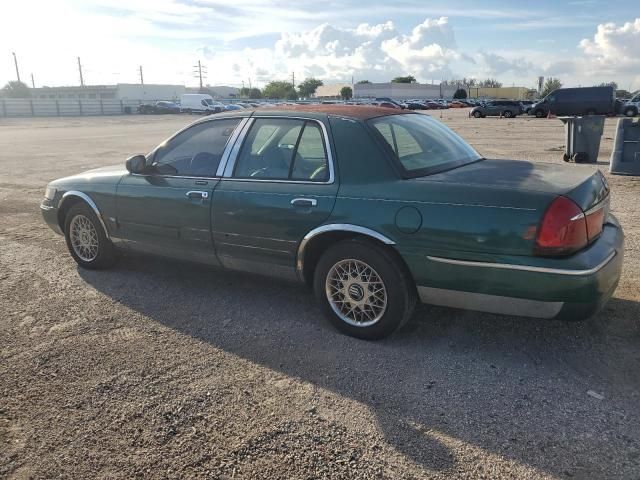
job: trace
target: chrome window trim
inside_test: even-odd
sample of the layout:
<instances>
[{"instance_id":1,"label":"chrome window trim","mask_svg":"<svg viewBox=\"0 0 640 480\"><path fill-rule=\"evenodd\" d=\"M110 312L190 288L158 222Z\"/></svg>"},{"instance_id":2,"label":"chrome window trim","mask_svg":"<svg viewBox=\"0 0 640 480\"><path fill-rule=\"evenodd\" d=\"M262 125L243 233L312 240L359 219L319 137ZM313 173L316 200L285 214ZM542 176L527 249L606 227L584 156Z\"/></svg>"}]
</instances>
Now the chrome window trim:
<instances>
[{"instance_id":1,"label":"chrome window trim","mask_svg":"<svg viewBox=\"0 0 640 480\"><path fill-rule=\"evenodd\" d=\"M61 208L66 198L73 196L78 197L85 201L94 212L99 220L102 226L104 231L107 238L110 239L109 231L107 230L106 225L100 212L95 202L86 194L80 191L70 190L63 194L59 204L57 208Z\"/></svg>"},{"instance_id":2,"label":"chrome window trim","mask_svg":"<svg viewBox=\"0 0 640 480\"><path fill-rule=\"evenodd\" d=\"M238 138L243 131L247 123L251 123L251 117L244 117L236 127L230 138L228 140L226 145L221 159L216 172L216 177L222 177L234 146Z\"/></svg>"},{"instance_id":3,"label":"chrome window trim","mask_svg":"<svg viewBox=\"0 0 640 480\"><path fill-rule=\"evenodd\" d=\"M605 259L593 268L577 270L530 266L524 265L471 261L459 260L441 257L427 256L429 260L437 262L460 266L466 266L484 268L490 268L523 271L537 273L543 273L574 276L584 276L593 274L599 271L611 261L617 254L614 250Z\"/></svg>"},{"instance_id":4,"label":"chrome window trim","mask_svg":"<svg viewBox=\"0 0 640 480\"><path fill-rule=\"evenodd\" d=\"M323 233L339 231L356 233L371 237L388 245L396 245L395 241L376 231L369 228L351 224L326 224L313 229L306 234L301 241L297 251L296 262L296 270L299 278L303 281L304 257L305 249L311 239Z\"/></svg>"},{"instance_id":5,"label":"chrome window trim","mask_svg":"<svg viewBox=\"0 0 640 480\"><path fill-rule=\"evenodd\" d=\"M252 116L247 123L244 130L236 142L229 158L222 177L227 180L254 182L291 183L319 185L326 185L335 183L335 170L334 159L327 127L323 122L317 119L297 116L270 116ZM328 181L318 182L307 180L268 179L234 178L233 173L238 157L240 149L254 121L260 119L269 119L296 120L314 122L318 124L322 132L329 170L329 176Z\"/></svg>"},{"instance_id":6,"label":"chrome window trim","mask_svg":"<svg viewBox=\"0 0 640 480\"><path fill-rule=\"evenodd\" d=\"M223 118L207 118L198 120L190 124L179 130L159 144L149 153L144 157L148 160L154 158L157 150L182 133L195 126L205 123L228 120L232 120L236 118L240 118L240 121L227 141L215 176L203 176L150 174L143 174L129 173L130 175L146 177L152 176L158 178L173 178L211 180L218 180L221 176L220 171L220 167L228 158L228 151L237 137L243 125L250 117L227 117Z\"/></svg>"}]
</instances>

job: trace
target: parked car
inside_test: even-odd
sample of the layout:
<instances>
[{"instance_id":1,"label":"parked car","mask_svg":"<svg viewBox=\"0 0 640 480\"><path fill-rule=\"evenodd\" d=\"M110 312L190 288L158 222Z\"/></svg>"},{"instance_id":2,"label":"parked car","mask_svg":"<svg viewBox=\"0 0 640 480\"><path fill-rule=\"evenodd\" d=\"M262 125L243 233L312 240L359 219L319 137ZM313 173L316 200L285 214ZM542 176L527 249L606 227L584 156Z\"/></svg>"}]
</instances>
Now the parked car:
<instances>
[{"instance_id":1,"label":"parked car","mask_svg":"<svg viewBox=\"0 0 640 480\"><path fill-rule=\"evenodd\" d=\"M556 115L571 116L576 115L607 115L616 113L615 94L613 87L609 86L599 87L563 88L554 90L537 103L531 108L530 113L538 118L546 117L550 113Z\"/></svg>"},{"instance_id":2,"label":"parked car","mask_svg":"<svg viewBox=\"0 0 640 480\"><path fill-rule=\"evenodd\" d=\"M625 101L620 109L620 113L628 117L633 117L638 115L640 108L640 94L637 94L629 100Z\"/></svg>"},{"instance_id":3,"label":"parked car","mask_svg":"<svg viewBox=\"0 0 640 480\"><path fill-rule=\"evenodd\" d=\"M450 108L467 108L468 106L467 104L463 102L458 100L453 100L449 105Z\"/></svg>"},{"instance_id":4,"label":"parked car","mask_svg":"<svg viewBox=\"0 0 640 480\"><path fill-rule=\"evenodd\" d=\"M376 99L375 97L375 102L381 102L390 103L401 109L403 108L401 104L401 103L398 102L388 97L377 97Z\"/></svg>"},{"instance_id":5,"label":"parked car","mask_svg":"<svg viewBox=\"0 0 640 480\"><path fill-rule=\"evenodd\" d=\"M224 107L225 111L230 111L243 110L246 108L238 104L225 104Z\"/></svg>"},{"instance_id":6,"label":"parked car","mask_svg":"<svg viewBox=\"0 0 640 480\"><path fill-rule=\"evenodd\" d=\"M523 100L521 101L520 101L522 113L525 114L529 114L535 102L530 100Z\"/></svg>"},{"instance_id":7,"label":"parked car","mask_svg":"<svg viewBox=\"0 0 640 480\"><path fill-rule=\"evenodd\" d=\"M180 106L174 102L166 101L158 101L153 103L147 104L142 104L137 108L138 113L143 114L171 114L180 113Z\"/></svg>"},{"instance_id":8,"label":"parked car","mask_svg":"<svg viewBox=\"0 0 640 480\"><path fill-rule=\"evenodd\" d=\"M181 97L181 112L186 113L203 113L207 114L218 113L224 111L224 105L219 102L215 102L210 94L183 94Z\"/></svg>"},{"instance_id":9,"label":"parked car","mask_svg":"<svg viewBox=\"0 0 640 480\"><path fill-rule=\"evenodd\" d=\"M343 105L320 105L232 112L206 117L184 128L147 155L134 155L123 165L102 168L50 182L40 207L46 223L65 238L71 256L81 268L102 269L113 265L121 250L141 251L220 267L300 280L311 285L323 310L338 329L359 338L374 339L389 335L410 318L417 298L426 303L512 315L579 320L590 316L606 302L618 285L623 259L623 231L609 209L610 190L601 172L535 162L485 159L448 127L428 116L405 111Z\"/></svg>"},{"instance_id":10,"label":"parked car","mask_svg":"<svg viewBox=\"0 0 640 480\"><path fill-rule=\"evenodd\" d=\"M416 102L414 101L412 102L405 102L401 104L402 107L406 109L413 110L425 110L426 108L424 104L420 102Z\"/></svg>"},{"instance_id":11,"label":"parked car","mask_svg":"<svg viewBox=\"0 0 640 480\"><path fill-rule=\"evenodd\" d=\"M504 100L492 100L475 107L470 111L470 115L476 118L483 118L487 116L503 116L507 118L515 117L522 113L521 106L518 101Z\"/></svg>"},{"instance_id":12,"label":"parked car","mask_svg":"<svg viewBox=\"0 0 640 480\"><path fill-rule=\"evenodd\" d=\"M404 107L400 104L394 102L382 101L377 101L372 103L372 105L382 107L394 109L403 109Z\"/></svg>"}]
</instances>

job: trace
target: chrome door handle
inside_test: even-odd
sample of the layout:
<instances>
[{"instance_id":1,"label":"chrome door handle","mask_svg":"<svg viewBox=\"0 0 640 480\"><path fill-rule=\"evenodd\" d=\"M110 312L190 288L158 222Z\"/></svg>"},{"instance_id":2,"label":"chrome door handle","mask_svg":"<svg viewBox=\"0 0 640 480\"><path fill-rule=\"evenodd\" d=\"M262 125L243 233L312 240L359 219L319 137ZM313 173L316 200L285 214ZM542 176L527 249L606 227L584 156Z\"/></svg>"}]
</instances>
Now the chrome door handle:
<instances>
[{"instance_id":1,"label":"chrome door handle","mask_svg":"<svg viewBox=\"0 0 640 480\"><path fill-rule=\"evenodd\" d=\"M317 204L317 200L312 198L293 198L295 199L291 200L291 205L295 207L315 207Z\"/></svg>"},{"instance_id":2,"label":"chrome door handle","mask_svg":"<svg viewBox=\"0 0 640 480\"><path fill-rule=\"evenodd\" d=\"M186 196L190 199L199 198L203 200L208 198L208 192L204 191L187 191Z\"/></svg>"}]
</instances>

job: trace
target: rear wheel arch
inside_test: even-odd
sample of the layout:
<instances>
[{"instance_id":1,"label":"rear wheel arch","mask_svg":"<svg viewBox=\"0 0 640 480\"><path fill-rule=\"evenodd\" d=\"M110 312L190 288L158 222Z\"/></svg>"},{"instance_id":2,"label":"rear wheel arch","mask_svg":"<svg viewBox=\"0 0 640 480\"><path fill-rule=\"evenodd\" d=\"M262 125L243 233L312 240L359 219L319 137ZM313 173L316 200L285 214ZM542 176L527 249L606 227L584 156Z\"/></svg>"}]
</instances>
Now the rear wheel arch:
<instances>
[{"instance_id":1,"label":"rear wheel arch","mask_svg":"<svg viewBox=\"0 0 640 480\"><path fill-rule=\"evenodd\" d=\"M313 283L315 269L321 256L331 247L340 242L348 240L358 241L372 244L385 251L402 269L411 285L416 286L413 276L406 262L394 246L395 242L391 239L371 229L354 225L325 225L308 233L300 244L297 255L296 268L299 278L309 285Z\"/></svg>"}]
</instances>

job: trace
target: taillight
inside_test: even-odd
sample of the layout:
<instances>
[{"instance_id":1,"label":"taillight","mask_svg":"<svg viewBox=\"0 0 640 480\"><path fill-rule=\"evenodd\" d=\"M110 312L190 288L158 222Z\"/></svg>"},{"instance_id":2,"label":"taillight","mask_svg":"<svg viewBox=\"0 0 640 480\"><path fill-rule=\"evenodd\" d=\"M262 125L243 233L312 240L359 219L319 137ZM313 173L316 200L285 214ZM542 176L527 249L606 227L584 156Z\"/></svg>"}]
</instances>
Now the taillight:
<instances>
[{"instance_id":1,"label":"taillight","mask_svg":"<svg viewBox=\"0 0 640 480\"><path fill-rule=\"evenodd\" d=\"M603 227L605 216L605 212L606 200L585 213L587 228L587 232L589 241L591 241L601 234Z\"/></svg>"},{"instance_id":2,"label":"taillight","mask_svg":"<svg viewBox=\"0 0 640 480\"><path fill-rule=\"evenodd\" d=\"M564 255L572 253L586 246L589 240L586 217L584 213L576 203L566 197L558 196L551 204L545 213L537 234L535 251L536 255Z\"/></svg>"}]
</instances>

